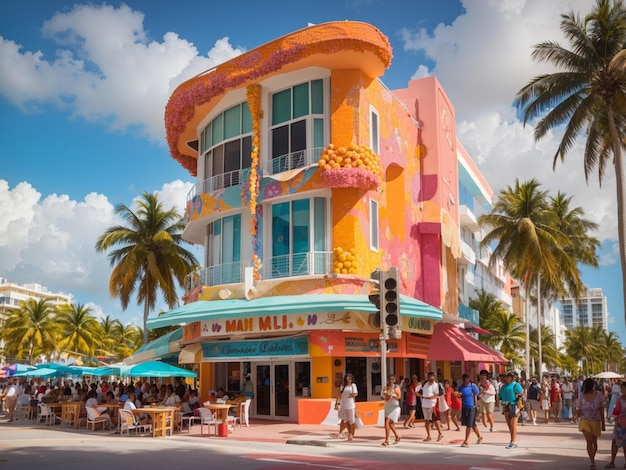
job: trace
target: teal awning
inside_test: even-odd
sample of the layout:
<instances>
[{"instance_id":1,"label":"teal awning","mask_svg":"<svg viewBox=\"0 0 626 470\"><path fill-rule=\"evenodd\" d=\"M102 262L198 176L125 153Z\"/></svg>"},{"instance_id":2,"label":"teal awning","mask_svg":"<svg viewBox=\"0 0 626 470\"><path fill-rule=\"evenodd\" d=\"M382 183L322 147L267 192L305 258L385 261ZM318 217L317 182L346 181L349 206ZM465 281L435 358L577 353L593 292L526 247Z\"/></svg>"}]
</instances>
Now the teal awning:
<instances>
[{"instance_id":1,"label":"teal awning","mask_svg":"<svg viewBox=\"0 0 626 470\"><path fill-rule=\"evenodd\" d=\"M148 329L153 329L167 326L221 318L237 318L241 316L259 316L271 314L309 313L359 311L374 314L376 310L373 304L369 302L367 295L334 294L306 294L302 295L266 297L252 300L235 299L208 301L199 301L184 305L157 317L146 320ZM442 312L438 309L414 298L401 295L400 310L402 315L438 320L442 319Z\"/></svg>"},{"instance_id":2,"label":"teal awning","mask_svg":"<svg viewBox=\"0 0 626 470\"><path fill-rule=\"evenodd\" d=\"M148 343L143 345L130 356L124 359L124 364L135 364L141 362L158 358L166 358L174 355L178 356L180 349L179 343L182 338L182 328L177 328L177 329L162 336Z\"/></svg>"}]
</instances>

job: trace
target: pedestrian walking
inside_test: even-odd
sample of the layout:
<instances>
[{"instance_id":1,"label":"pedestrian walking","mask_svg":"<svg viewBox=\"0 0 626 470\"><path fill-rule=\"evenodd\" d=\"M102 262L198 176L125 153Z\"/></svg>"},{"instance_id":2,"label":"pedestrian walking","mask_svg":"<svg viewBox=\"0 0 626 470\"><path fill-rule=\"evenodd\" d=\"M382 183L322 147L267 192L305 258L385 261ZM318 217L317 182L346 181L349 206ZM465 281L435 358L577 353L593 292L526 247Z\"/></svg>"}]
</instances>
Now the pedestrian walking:
<instances>
[{"instance_id":1,"label":"pedestrian walking","mask_svg":"<svg viewBox=\"0 0 626 470\"><path fill-rule=\"evenodd\" d=\"M555 418L555 422L560 422L561 415L562 411L562 393L560 383L555 379L557 378L552 378L550 388L550 401L553 414Z\"/></svg>"},{"instance_id":2,"label":"pedestrian walking","mask_svg":"<svg viewBox=\"0 0 626 470\"><path fill-rule=\"evenodd\" d=\"M615 468L615 461L618 450L621 446L626 460L626 382L622 382L620 386L621 394L616 398L612 413L615 423L612 436L611 455L611 459L610 463L605 465L605 468ZM626 463L623 467L626 468Z\"/></svg>"},{"instance_id":3,"label":"pedestrian walking","mask_svg":"<svg viewBox=\"0 0 626 470\"><path fill-rule=\"evenodd\" d=\"M421 389L421 385L417 375L413 375L411 378L411 382L407 389L406 396L406 403L409 414L408 418L403 422L405 428L409 427L412 428L416 426L414 424L417 406L417 394Z\"/></svg>"},{"instance_id":4,"label":"pedestrian walking","mask_svg":"<svg viewBox=\"0 0 626 470\"><path fill-rule=\"evenodd\" d=\"M479 376L480 381L478 387L479 391L478 396L478 415L482 418L482 422L485 429L489 428L490 432L494 432L494 413L496 398L496 391L489 379L489 372L484 369L480 371Z\"/></svg>"},{"instance_id":5,"label":"pedestrian walking","mask_svg":"<svg viewBox=\"0 0 626 470\"><path fill-rule=\"evenodd\" d=\"M578 427L585 437L587 451L590 461L590 470L596 470L595 458L598 447L598 438L605 429L605 398L602 392L597 390L593 378L586 378L583 383L576 406L576 412L573 419L581 418L579 420Z\"/></svg>"},{"instance_id":6,"label":"pedestrian walking","mask_svg":"<svg viewBox=\"0 0 626 470\"><path fill-rule=\"evenodd\" d=\"M548 376L544 376L540 388L541 388L540 399L540 406L544 413L544 424L549 424L550 410L551 403L550 402L550 387L549 380Z\"/></svg>"},{"instance_id":7,"label":"pedestrian walking","mask_svg":"<svg viewBox=\"0 0 626 470\"><path fill-rule=\"evenodd\" d=\"M396 384L394 375L390 375L388 378L388 384L382 391L381 396L384 401L384 409L385 441L380 445L385 446L389 446L389 437L391 432L393 432L395 439L394 444L399 443L401 439L396 430L395 425L399 419L401 410L400 406L401 394L401 388Z\"/></svg>"},{"instance_id":8,"label":"pedestrian walking","mask_svg":"<svg viewBox=\"0 0 626 470\"><path fill-rule=\"evenodd\" d=\"M348 429L348 441L352 441L356 427L356 411L355 398L358 394L358 390L356 384L354 384L354 376L351 374L346 374L335 403L335 408L338 409L338 416L340 420L340 425L339 432L331 436L338 439L344 436L343 431Z\"/></svg>"},{"instance_id":9,"label":"pedestrian walking","mask_svg":"<svg viewBox=\"0 0 626 470\"><path fill-rule=\"evenodd\" d=\"M571 419L574 412L573 407L574 387L571 381L566 377L561 387L562 396L563 400L563 419Z\"/></svg>"},{"instance_id":10,"label":"pedestrian walking","mask_svg":"<svg viewBox=\"0 0 626 470\"><path fill-rule=\"evenodd\" d=\"M461 446L462 447L469 447L469 437L472 430L473 430L477 437L477 444L482 444L483 438L476 424L476 417L479 391L478 387L472 382L471 382L468 374L463 374L462 378L463 380L462 384L457 388L457 392L462 404L461 419L461 424L466 426L465 439Z\"/></svg>"},{"instance_id":11,"label":"pedestrian walking","mask_svg":"<svg viewBox=\"0 0 626 470\"><path fill-rule=\"evenodd\" d=\"M14 377L9 377L7 381L8 383L3 395L4 395L5 408L8 413L8 422L11 423L14 421L14 416L15 408L20 391L18 385L14 381Z\"/></svg>"},{"instance_id":12,"label":"pedestrian walking","mask_svg":"<svg viewBox=\"0 0 626 470\"><path fill-rule=\"evenodd\" d=\"M427 376L428 380L422 385L422 390L418 395L422 400L422 409L424 417L427 436L423 441L431 441L431 424L435 425L438 432L438 436L437 441L441 441L443 437L440 420L435 413L435 407L439 393L439 385L436 381L436 376L434 372L428 372Z\"/></svg>"},{"instance_id":13,"label":"pedestrian walking","mask_svg":"<svg viewBox=\"0 0 626 470\"><path fill-rule=\"evenodd\" d=\"M446 383L444 381L444 389L445 387L447 395L449 393L451 397L450 400L451 403L450 408L451 408L450 415L452 421L456 426L455 431L460 431L460 422L462 407L461 399L456 390L458 385L456 381L453 381L451 386L450 384L446 387Z\"/></svg>"},{"instance_id":14,"label":"pedestrian walking","mask_svg":"<svg viewBox=\"0 0 626 470\"><path fill-rule=\"evenodd\" d=\"M506 448L511 449L516 448L517 426L519 414L521 411L518 405L518 403L522 396L523 390L520 384L515 381L515 375L512 371L506 374L505 380L505 384L501 386L499 396L503 408L503 412L510 434L510 442Z\"/></svg>"}]
</instances>

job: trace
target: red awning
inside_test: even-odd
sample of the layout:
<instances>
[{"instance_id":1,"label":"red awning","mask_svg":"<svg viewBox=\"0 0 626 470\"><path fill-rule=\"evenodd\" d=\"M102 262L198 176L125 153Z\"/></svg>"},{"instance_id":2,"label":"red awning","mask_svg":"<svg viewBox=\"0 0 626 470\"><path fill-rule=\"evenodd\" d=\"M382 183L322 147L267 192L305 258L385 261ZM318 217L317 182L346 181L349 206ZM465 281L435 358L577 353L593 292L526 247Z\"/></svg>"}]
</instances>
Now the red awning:
<instances>
[{"instance_id":1,"label":"red awning","mask_svg":"<svg viewBox=\"0 0 626 470\"><path fill-rule=\"evenodd\" d=\"M453 325L444 323L440 323L435 326L431 340L427 360L432 361L472 361L490 363L510 363L507 359L498 352L481 343L468 335L461 329Z\"/></svg>"}]
</instances>

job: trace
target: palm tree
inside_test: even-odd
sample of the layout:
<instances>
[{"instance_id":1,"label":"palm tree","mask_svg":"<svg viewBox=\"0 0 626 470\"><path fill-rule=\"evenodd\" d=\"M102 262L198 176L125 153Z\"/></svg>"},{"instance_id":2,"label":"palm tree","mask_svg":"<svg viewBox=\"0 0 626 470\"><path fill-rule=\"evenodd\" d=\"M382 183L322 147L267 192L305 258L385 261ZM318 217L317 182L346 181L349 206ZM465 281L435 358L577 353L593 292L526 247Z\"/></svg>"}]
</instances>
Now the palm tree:
<instances>
[{"instance_id":1,"label":"palm tree","mask_svg":"<svg viewBox=\"0 0 626 470\"><path fill-rule=\"evenodd\" d=\"M141 345L142 338L144 334L143 330L136 326L131 324L127 325L123 325L120 323L117 329L117 334L118 342L115 349L119 359L132 355Z\"/></svg>"},{"instance_id":2,"label":"palm tree","mask_svg":"<svg viewBox=\"0 0 626 470\"><path fill-rule=\"evenodd\" d=\"M469 303L469 307L479 312L479 323L481 327L487 330L491 330L491 324L493 323L495 315L499 314L505 310L501 301L496 298L493 294L485 292L484 289L479 292L477 299L470 299Z\"/></svg>"},{"instance_id":3,"label":"palm tree","mask_svg":"<svg viewBox=\"0 0 626 470\"><path fill-rule=\"evenodd\" d=\"M551 328L545 325L541 325L541 346L542 352L541 356L543 361L550 370L560 363L559 353L556 347L556 338ZM535 328L531 328L530 333L530 342L531 346L530 351L531 358L535 365L535 370L540 372L539 361L539 339L538 330Z\"/></svg>"},{"instance_id":4,"label":"palm tree","mask_svg":"<svg viewBox=\"0 0 626 470\"><path fill-rule=\"evenodd\" d=\"M523 281L526 292L531 292L534 286L539 286L540 279L554 286L560 285L563 278L572 279L580 275L575 262L564 249L573 243L558 229L559 219L548 203L548 192L539 190L540 184L534 179L521 184L516 178L515 187L510 186L501 191L490 213L480 216L478 220L481 227L488 227L492 230L486 234L481 243L482 248L497 242L490 262L501 259L506 269L517 279ZM541 317L541 299L537 294L537 320L539 325ZM541 335L539 335L539 360L541 365ZM530 360L527 353L527 375ZM528 321L526 321L526 334L528 339Z\"/></svg>"},{"instance_id":5,"label":"palm tree","mask_svg":"<svg viewBox=\"0 0 626 470\"><path fill-rule=\"evenodd\" d=\"M601 351L601 355L604 361L603 370L610 370L616 372L621 372L620 364L622 357L622 346L615 332L611 332L607 333L601 329L603 334L600 341Z\"/></svg>"},{"instance_id":6,"label":"palm tree","mask_svg":"<svg viewBox=\"0 0 626 470\"><path fill-rule=\"evenodd\" d=\"M148 342L147 318L156 305L158 291L160 290L167 305L171 310L179 303L175 282L182 286L185 278L198 264L193 254L182 247L181 233L184 228L184 221L174 208L165 212L157 196L144 192L143 199L138 202L138 209L134 211L122 204L115 205L116 214L121 215L128 225L111 227L96 241L96 251L102 252L114 247L118 247L108 254L113 269L109 283L109 291L113 297L119 297L124 311L128 306L133 295L137 291L137 303L144 305L143 320L144 344Z\"/></svg>"},{"instance_id":7,"label":"palm tree","mask_svg":"<svg viewBox=\"0 0 626 470\"><path fill-rule=\"evenodd\" d=\"M597 166L600 184L607 165L613 162L616 171L618 230L624 301L626 305L626 205L624 189L624 171L622 154L623 138L623 126L626 113L626 75L624 71L626 60L626 10L622 0L597 0L595 7L583 20L573 12L562 16L561 28L570 45L568 49L553 41L547 41L536 45L531 57L535 60L552 64L557 68L557 72L540 75L534 78L516 94L515 105L522 110L525 124L544 114L535 126L534 135L536 141L545 136L554 128L565 124L565 131L554 156L553 169L559 160L563 161L579 135L586 126L587 139L584 154L584 168L586 180Z\"/></svg>"},{"instance_id":8,"label":"palm tree","mask_svg":"<svg viewBox=\"0 0 626 470\"><path fill-rule=\"evenodd\" d=\"M56 319L63 334L58 343L58 347L68 353L93 358L96 348L100 344L102 331L98 321L91 313L92 309L84 305L78 304L66 304L59 307Z\"/></svg>"},{"instance_id":9,"label":"palm tree","mask_svg":"<svg viewBox=\"0 0 626 470\"><path fill-rule=\"evenodd\" d=\"M13 355L17 358L26 358L30 364L37 357L44 354L49 360L56 350L56 346L59 335L59 326L55 319L55 310L48 300L40 300L31 299L20 302L18 308L9 312L6 319L4 335L8 355Z\"/></svg>"},{"instance_id":10,"label":"palm tree","mask_svg":"<svg viewBox=\"0 0 626 470\"><path fill-rule=\"evenodd\" d=\"M115 351L117 345L119 341L119 332L122 325L120 321L111 317L110 315L106 315L105 317L100 319L100 328L102 333L101 344L98 353L103 356L113 357L117 357L117 353Z\"/></svg>"},{"instance_id":11,"label":"palm tree","mask_svg":"<svg viewBox=\"0 0 626 470\"><path fill-rule=\"evenodd\" d=\"M588 376L590 372L589 365L589 359L593 359L599 352L599 347L593 337L591 328L583 326L578 326L573 329L565 331L566 339L564 345L568 355L578 361L584 361L585 365L584 374Z\"/></svg>"},{"instance_id":12,"label":"palm tree","mask_svg":"<svg viewBox=\"0 0 626 470\"><path fill-rule=\"evenodd\" d=\"M524 327L520 318L515 314L502 310L494 315L490 324L490 330L492 335L484 339L485 343L492 347L498 347L503 355L510 360L514 357L519 357L518 351L524 349L525 340Z\"/></svg>"}]
</instances>

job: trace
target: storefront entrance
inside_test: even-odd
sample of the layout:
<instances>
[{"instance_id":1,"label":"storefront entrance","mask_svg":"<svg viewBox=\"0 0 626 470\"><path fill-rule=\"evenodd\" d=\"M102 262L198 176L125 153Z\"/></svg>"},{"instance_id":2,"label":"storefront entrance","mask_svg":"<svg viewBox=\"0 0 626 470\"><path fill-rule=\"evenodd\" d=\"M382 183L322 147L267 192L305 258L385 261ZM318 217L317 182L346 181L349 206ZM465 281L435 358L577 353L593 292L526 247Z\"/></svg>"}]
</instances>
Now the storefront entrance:
<instances>
[{"instance_id":1,"label":"storefront entrance","mask_svg":"<svg viewBox=\"0 0 626 470\"><path fill-rule=\"evenodd\" d=\"M288 418L290 415L290 393L289 389L290 381L290 368L289 363L254 363L256 389L255 394L256 415L260 417L275 417Z\"/></svg>"}]
</instances>

